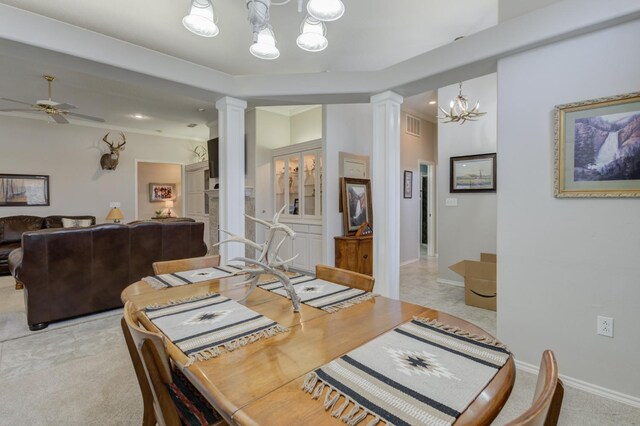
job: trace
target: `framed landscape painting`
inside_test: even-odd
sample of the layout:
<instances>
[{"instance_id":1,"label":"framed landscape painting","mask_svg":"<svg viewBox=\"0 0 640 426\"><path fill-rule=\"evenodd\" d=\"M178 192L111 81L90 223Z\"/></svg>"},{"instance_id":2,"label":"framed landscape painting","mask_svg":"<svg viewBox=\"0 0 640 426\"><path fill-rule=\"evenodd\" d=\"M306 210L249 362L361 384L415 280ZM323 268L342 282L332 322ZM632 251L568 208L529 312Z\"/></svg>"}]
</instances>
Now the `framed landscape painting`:
<instances>
[{"instance_id":1,"label":"framed landscape painting","mask_svg":"<svg viewBox=\"0 0 640 426\"><path fill-rule=\"evenodd\" d=\"M451 157L450 160L450 192L496 192L496 174L497 170L496 161L496 153Z\"/></svg>"},{"instance_id":2,"label":"framed landscape painting","mask_svg":"<svg viewBox=\"0 0 640 426\"><path fill-rule=\"evenodd\" d=\"M341 189L343 208L343 212L344 231L345 235L355 235L358 230L363 223L367 222L373 226L372 211L371 190L370 179L341 178Z\"/></svg>"},{"instance_id":3,"label":"framed landscape painting","mask_svg":"<svg viewBox=\"0 0 640 426\"><path fill-rule=\"evenodd\" d=\"M0 206L50 206L49 193L49 175L30 175L8 174L0 174Z\"/></svg>"},{"instance_id":4,"label":"framed landscape painting","mask_svg":"<svg viewBox=\"0 0 640 426\"><path fill-rule=\"evenodd\" d=\"M640 92L556 106L554 111L555 125L555 182L554 195L559 198L574 197L640 197Z\"/></svg>"},{"instance_id":5,"label":"framed landscape painting","mask_svg":"<svg viewBox=\"0 0 640 426\"><path fill-rule=\"evenodd\" d=\"M151 183L149 184L150 190L150 202L159 202L171 200L174 200L176 195L176 184Z\"/></svg>"}]
</instances>

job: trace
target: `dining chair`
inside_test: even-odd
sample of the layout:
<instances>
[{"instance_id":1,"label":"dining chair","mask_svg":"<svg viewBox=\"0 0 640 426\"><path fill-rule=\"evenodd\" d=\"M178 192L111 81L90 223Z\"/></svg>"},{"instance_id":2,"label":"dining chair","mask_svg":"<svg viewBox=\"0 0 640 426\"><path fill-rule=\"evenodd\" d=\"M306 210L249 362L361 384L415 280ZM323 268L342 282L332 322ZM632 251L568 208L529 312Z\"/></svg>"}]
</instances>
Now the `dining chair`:
<instances>
[{"instance_id":1,"label":"dining chair","mask_svg":"<svg viewBox=\"0 0 640 426\"><path fill-rule=\"evenodd\" d=\"M354 288L363 290L369 292L373 290L375 279L371 276L355 272L326 265L318 265L316 267L316 278Z\"/></svg>"},{"instance_id":2,"label":"dining chair","mask_svg":"<svg viewBox=\"0 0 640 426\"><path fill-rule=\"evenodd\" d=\"M558 369L556 359L554 353L550 350L545 350L542 355L541 363L536 387L533 400L531 407L515 419L509 422L506 426L553 426L557 425L563 398L564 388L562 381L558 378Z\"/></svg>"},{"instance_id":3,"label":"dining chair","mask_svg":"<svg viewBox=\"0 0 640 426\"><path fill-rule=\"evenodd\" d=\"M214 267L220 264L220 255L212 255L201 257L191 258L154 262L152 265L155 275L167 274L184 271Z\"/></svg>"},{"instance_id":4,"label":"dining chair","mask_svg":"<svg viewBox=\"0 0 640 426\"><path fill-rule=\"evenodd\" d=\"M225 425L219 415L179 370L177 366L173 368L165 349L163 335L146 330L142 327L137 318L135 308L131 302L125 303L122 326L125 338L141 390L144 404L143 421L143 426L158 424L162 426L195 425Z\"/></svg>"}]
</instances>

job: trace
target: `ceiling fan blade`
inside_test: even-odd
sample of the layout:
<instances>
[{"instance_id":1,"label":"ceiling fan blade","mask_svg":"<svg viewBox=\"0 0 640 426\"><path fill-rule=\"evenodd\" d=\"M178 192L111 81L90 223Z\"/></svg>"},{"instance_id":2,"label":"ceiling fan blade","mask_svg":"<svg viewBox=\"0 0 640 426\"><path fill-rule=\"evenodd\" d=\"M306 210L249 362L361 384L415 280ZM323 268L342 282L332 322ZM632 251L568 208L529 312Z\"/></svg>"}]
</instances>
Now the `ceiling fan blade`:
<instances>
[{"instance_id":1,"label":"ceiling fan blade","mask_svg":"<svg viewBox=\"0 0 640 426\"><path fill-rule=\"evenodd\" d=\"M55 105L56 108L62 110L76 109L77 107L71 104L66 103L63 103Z\"/></svg>"},{"instance_id":2,"label":"ceiling fan blade","mask_svg":"<svg viewBox=\"0 0 640 426\"><path fill-rule=\"evenodd\" d=\"M0 112L39 112L41 111L30 109L0 109Z\"/></svg>"},{"instance_id":3,"label":"ceiling fan blade","mask_svg":"<svg viewBox=\"0 0 640 426\"><path fill-rule=\"evenodd\" d=\"M49 114L49 115L56 123L61 124L68 124L69 122L66 118L59 114Z\"/></svg>"},{"instance_id":4,"label":"ceiling fan blade","mask_svg":"<svg viewBox=\"0 0 640 426\"><path fill-rule=\"evenodd\" d=\"M0 100L2 100L16 103L26 105L32 106L32 104L30 103L21 101L2 97L4 98L0 98Z\"/></svg>"},{"instance_id":5,"label":"ceiling fan blade","mask_svg":"<svg viewBox=\"0 0 640 426\"><path fill-rule=\"evenodd\" d=\"M70 113L66 113L66 115L77 118L93 121L100 122L105 122L105 120L101 118L90 116L76 113L68 112Z\"/></svg>"}]
</instances>

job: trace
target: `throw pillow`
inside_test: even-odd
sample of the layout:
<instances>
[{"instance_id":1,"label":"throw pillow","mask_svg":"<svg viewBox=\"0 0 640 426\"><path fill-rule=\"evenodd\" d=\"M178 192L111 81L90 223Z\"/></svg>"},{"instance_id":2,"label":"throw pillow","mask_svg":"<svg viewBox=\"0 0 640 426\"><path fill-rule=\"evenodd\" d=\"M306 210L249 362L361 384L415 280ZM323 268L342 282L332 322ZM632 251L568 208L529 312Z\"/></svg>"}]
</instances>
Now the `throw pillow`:
<instances>
[{"instance_id":1,"label":"throw pillow","mask_svg":"<svg viewBox=\"0 0 640 426\"><path fill-rule=\"evenodd\" d=\"M93 220L89 219L80 219L62 218L62 224L64 228L81 227L87 227L91 226Z\"/></svg>"}]
</instances>

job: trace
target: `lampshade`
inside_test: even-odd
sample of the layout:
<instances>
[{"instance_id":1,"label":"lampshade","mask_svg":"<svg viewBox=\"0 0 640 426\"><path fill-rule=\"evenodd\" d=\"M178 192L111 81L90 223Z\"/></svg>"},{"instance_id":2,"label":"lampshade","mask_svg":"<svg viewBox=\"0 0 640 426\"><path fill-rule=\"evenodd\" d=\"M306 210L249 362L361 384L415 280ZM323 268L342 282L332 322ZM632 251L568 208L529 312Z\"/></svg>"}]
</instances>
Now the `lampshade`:
<instances>
[{"instance_id":1,"label":"lampshade","mask_svg":"<svg viewBox=\"0 0 640 426\"><path fill-rule=\"evenodd\" d=\"M114 221L114 223L119 223L121 219L124 219L124 216L122 212L119 208L115 207L113 207L109 212L106 218L107 221Z\"/></svg>"},{"instance_id":2,"label":"lampshade","mask_svg":"<svg viewBox=\"0 0 640 426\"><path fill-rule=\"evenodd\" d=\"M326 27L323 22L319 21L311 16L307 16L301 26L301 32L296 41L298 46L305 51L314 52L318 52L324 50L328 45L328 41L326 37Z\"/></svg>"},{"instance_id":3,"label":"lampshade","mask_svg":"<svg viewBox=\"0 0 640 426\"><path fill-rule=\"evenodd\" d=\"M314 18L321 21L333 21L339 19L344 14L345 8L341 0L310 0L307 4L307 12Z\"/></svg>"},{"instance_id":4,"label":"lampshade","mask_svg":"<svg viewBox=\"0 0 640 426\"><path fill-rule=\"evenodd\" d=\"M174 206L174 201L170 200L166 200L168 201L165 201L165 207L168 208L173 208Z\"/></svg>"},{"instance_id":5,"label":"lampshade","mask_svg":"<svg viewBox=\"0 0 640 426\"><path fill-rule=\"evenodd\" d=\"M257 40L252 44L250 48L250 52L255 56L261 59L270 60L278 58L280 54L279 50L276 47L276 42L274 34L270 27L266 27L259 32L257 36Z\"/></svg>"},{"instance_id":6,"label":"lampshade","mask_svg":"<svg viewBox=\"0 0 640 426\"><path fill-rule=\"evenodd\" d=\"M195 34L204 37L214 37L219 33L219 29L215 22L215 14L211 0L192 0L189 14L184 17L182 21L183 25L190 31Z\"/></svg>"}]
</instances>

